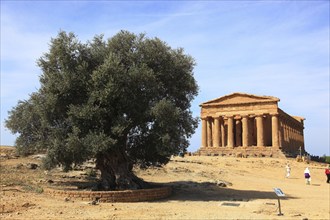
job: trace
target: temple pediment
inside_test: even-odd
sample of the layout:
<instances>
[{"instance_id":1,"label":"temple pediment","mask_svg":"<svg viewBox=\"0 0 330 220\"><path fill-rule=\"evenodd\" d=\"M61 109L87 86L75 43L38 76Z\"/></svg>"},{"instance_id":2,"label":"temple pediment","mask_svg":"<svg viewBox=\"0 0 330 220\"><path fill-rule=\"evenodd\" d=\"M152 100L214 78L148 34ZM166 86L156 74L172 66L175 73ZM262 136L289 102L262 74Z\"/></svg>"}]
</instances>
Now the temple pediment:
<instances>
[{"instance_id":1,"label":"temple pediment","mask_svg":"<svg viewBox=\"0 0 330 220\"><path fill-rule=\"evenodd\" d=\"M234 93L215 99L203 103L199 106L211 106L222 105L241 104L255 103L272 102L278 102L279 100L278 98L270 96L259 96L250 94L240 93Z\"/></svg>"}]
</instances>

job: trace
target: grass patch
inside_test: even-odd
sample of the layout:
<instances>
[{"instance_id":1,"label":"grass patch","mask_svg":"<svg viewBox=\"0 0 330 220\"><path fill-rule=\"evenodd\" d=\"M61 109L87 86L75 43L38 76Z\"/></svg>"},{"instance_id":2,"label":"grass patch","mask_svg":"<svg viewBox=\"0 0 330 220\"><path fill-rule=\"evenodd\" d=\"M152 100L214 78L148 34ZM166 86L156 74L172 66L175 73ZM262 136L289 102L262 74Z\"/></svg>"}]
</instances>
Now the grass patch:
<instances>
[{"instance_id":1,"label":"grass patch","mask_svg":"<svg viewBox=\"0 0 330 220\"><path fill-rule=\"evenodd\" d=\"M43 190L38 184L35 180L41 179L44 175L42 170L34 170L28 169L24 166L17 168L17 164L21 164L21 162L25 162L25 161L17 161L17 163L10 164L10 165L2 163L0 165L0 185L7 186L15 187L16 186L20 187L22 190L30 192L41 193L43 192Z\"/></svg>"},{"instance_id":2,"label":"grass patch","mask_svg":"<svg viewBox=\"0 0 330 220\"><path fill-rule=\"evenodd\" d=\"M38 193L41 194L39 193L43 193L43 188L39 186L33 185L25 185L21 188L25 191L26 191Z\"/></svg>"}]
</instances>

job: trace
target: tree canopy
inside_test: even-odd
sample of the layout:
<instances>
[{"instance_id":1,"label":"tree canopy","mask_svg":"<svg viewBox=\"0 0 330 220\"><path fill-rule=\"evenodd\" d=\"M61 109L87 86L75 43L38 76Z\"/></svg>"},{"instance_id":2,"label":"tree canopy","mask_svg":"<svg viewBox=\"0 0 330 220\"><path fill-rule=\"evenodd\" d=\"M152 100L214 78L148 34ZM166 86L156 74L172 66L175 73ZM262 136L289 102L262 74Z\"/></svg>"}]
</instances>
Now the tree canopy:
<instances>
[{"instance_id":1,"label":"tree canopy","mask_svg":"<svg viewBox=\"0 0 330 220\"><path fill-rule=\"evenodd\" d=\"M17 133L16 145L20 152L24 154L46 150L47 154L46 165L50 168L60 164L66 169L92 158L96 158L96 166L101 172L102 189L111 189L144 188L143 182L132 173L132 165L138 163L148 164L159 163L163 164L168 162L171 155L185 151L189 144L188 140L197 126L197 118L193 117L190 110L191 102L198 92L198 87L193 75L193 69L196 61L190 56L185 54L183 48L173 49L164 42L157 38L148 38L143 34L136 35L127 31L122 31L105 41L102 36L96 36L86 43L81 43L75 34L61 31L56 38L52 38L49 49L37 62L42 71L40 78L40 88L35 92L31 94L28 100L20 101L9 113L6 125L13 133Z\"/></svg>"}]
</instances>

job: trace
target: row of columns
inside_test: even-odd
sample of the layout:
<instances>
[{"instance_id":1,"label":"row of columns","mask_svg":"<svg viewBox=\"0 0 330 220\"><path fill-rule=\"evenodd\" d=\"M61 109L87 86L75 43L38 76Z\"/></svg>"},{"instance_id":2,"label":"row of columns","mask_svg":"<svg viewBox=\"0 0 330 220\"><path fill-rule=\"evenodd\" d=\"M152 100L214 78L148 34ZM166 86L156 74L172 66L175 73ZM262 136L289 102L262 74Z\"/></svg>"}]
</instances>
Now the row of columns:
<instances>
[{"instance_id":1,"label":"row of columns","mask_svg":"<svg viewBox=\"0 0 330 220\"><path fill-rule=\"evenodd\" d=\"M282 118L280 122L281 128L280 133L281 131L280 139L281 145L288 151L296 150L300 147L304 147L303 125L295 123L292 122L292 121L285 118Z\"/></svg>"},{"instance_id":2,"label":"row of columns","mask_svg":"<svg viewBox=\"0 0 330 220\"><path fill-rule=\"evenodd\" d=\"M206 117L202 118L202 147L225 147L225 118L227 121L227 147L234 147L235 138L234 129L234 116L220 116L216 117ZM238 135L236 135L236 145L241 146L249 146L249 132L251 132L249 128L249 118L248 114L243 116L238 116L238 119L236 121L236 131ZM264 137L264 116L262 115L255 116L257 132L257 146L265 146ZM271 115L272 133L272 146L278 148L279 146L279 126L278 115L273 114L275 115ZM242 135L240 139L240 134ZM241 130L238 129L241 128Z\"/></svg>"}]
</instances>

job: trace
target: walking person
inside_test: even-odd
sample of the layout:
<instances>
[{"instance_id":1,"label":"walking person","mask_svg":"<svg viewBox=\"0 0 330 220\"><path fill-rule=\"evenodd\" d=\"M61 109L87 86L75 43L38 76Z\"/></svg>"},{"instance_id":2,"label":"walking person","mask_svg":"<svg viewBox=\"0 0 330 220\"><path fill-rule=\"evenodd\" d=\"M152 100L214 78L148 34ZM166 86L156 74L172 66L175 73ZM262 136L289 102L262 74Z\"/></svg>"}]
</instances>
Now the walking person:
<instances>
[{"instance_id":1,"label":"walking person","mask_svg":"<svg viewBox=\"0 0 330 220\"><path fill-rule=\"evenodd\" d=\"M327 177L327 183L330 183L330 163L326 169L325 168L325 173Z\"/></svg>"},{"instance_id":2,"label":"walking person","mask_svg":"<svg viewBox=\"0 0 330 220\"><path fill-rule=\"evenodd\" d=\"M291 170L291 168L288 162L286 165L286 178L289 178Z\"/></svg>"},{"instance_id":3,"label":"walking person","mask_svg":"<svg viewBox=\"0 0 330 220\"><path fill-rule=\"evenodd\" d=\"M307 186L308 185L310 185L311 181L311 176L309 168L308 167L304 170L304 174Z\"/></svg>"}]
</instances>

